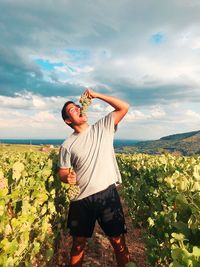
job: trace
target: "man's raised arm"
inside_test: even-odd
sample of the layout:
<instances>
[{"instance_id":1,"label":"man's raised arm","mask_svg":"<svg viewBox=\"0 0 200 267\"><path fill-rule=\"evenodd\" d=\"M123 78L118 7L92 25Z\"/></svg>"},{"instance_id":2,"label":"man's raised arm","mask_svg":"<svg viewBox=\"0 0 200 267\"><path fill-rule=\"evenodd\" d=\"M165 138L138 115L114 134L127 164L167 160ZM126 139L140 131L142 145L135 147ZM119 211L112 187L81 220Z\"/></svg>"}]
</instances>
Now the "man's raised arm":
<instances>
[{"instance_id":1,"label":"man's raised arm","mask_svg":"<svg viewBox=\"0 0 200 267\"><path fill-rule=\"evenodd\" d=\"M113 112L114 120L114 124L117 125L122 119L128 111L129 107L129 105L127 102L123 101L118 98L111 96L110 96L96 92L91 89L87 89L84 94L88 97L92 99L93 98L97 98L106 102L112 106L115 110Z\"/></svg>"}]
</instances>

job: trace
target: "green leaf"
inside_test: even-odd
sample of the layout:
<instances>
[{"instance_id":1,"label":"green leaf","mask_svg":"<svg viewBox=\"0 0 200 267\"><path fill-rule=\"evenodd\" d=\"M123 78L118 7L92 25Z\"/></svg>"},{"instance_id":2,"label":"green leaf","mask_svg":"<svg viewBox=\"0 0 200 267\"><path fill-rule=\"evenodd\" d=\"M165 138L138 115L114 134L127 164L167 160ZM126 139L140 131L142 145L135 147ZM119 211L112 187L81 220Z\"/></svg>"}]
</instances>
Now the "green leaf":
<instances>
[{"instance_id":1,"label":"green leaf","mask_svg":"<svg viewBox=\"0 0 200 267\"><path fill-rule=\"evenodd\" d=\"M171 236L175 239L179 241L183 241L185 238L185 237L182 233L176 234L178 233L172 233Z\"/></svg>"},{"instance_id":2,"label":"green leaf","mask_svg":"<svg viewBox=\"0 0 200 267\"><path fill-rule=\"evenodd\" d=\"M12 178L13 177L16 181L17 180L21 177L21 174L24 169L24 164L18 161L14 163L12 168L13 174Z\"/></svg>"},{"instance_id":3,"label":"green leaf","mask_svg":"<svg viewBox=\"0 0 200 267\"><path fill-rule=\"evenodd\" d=\"M13 228L15 228L19 226L20 225L20 221L15 218L14 217L11 221L11 224Z\"/></svg>"},{"instance_id":4,"label":"green leaf","mask_svg":"<svg viewBox=\"0 0 200 267\"><path fill-rule=\"evenodd\" d=\"M40 249L40 243L34 240L33 244L33 248L32 253L35 255L39 253Z\"/></svg>"},{"instance_id":5,"label":"green leaf","mask_svg":"<svg viewBox=\"0 0 200 267\"><path fill-rule=\"evenodd\" d=\"M45 255L45 259L48 261L50 261L53 256L54 252L55 251L51 248L47 250Z\"/></svg>"},{"instance_id":6,"label":"green leaf","mask_svg":"<svg viewBox=\"0 0 200 267\"><path fill-rule=\"evenodd\" d=\"M3 207L5 206L0 205L0 216L3 216L5 208Z\"/></svg>"},{"instance_id":7,"label":"green leaf","mask_svg":"<svg viewBox=\"0 0 200 267\"><path fill-rule=\"evenodd\" d=\"M15 240L10 241L6 238L5 238L1 241L0 246L6 253L11 254L17 250L18 246L18 242Z\"/></svg>"},{"instance_id":8,"label":"green leaf","mask_svg":"<svg viewBox=\"0 0 200 267\"><path fill-rule=\"evenodd\" d=\"M180 232L187 237L188 236L190 235L190 231L187 224L183 222L179 221L180 222L173 222L172 225L173 226L179 231L177 232Z\"/></svg>"},{"instance_id":9,"label":"green leaf","mask_svg":"<svg viewBox=\"0 0 200 267\"><path fill-rule=\"evenodd\" d=\"M195 257L199 257L200 259L200 247L194 246L193 249L193 254Z\"/></svg>"},{"instance_id":10,"label":"green leaf","mask_svg":"<svg viewBox=\"0 0 200 267\"><path fill-rule=\"evenodd\" d=\"M196 181L200 181L200 165L195 165L194 168L193 175Z\"/></svg>"}]
</instances>

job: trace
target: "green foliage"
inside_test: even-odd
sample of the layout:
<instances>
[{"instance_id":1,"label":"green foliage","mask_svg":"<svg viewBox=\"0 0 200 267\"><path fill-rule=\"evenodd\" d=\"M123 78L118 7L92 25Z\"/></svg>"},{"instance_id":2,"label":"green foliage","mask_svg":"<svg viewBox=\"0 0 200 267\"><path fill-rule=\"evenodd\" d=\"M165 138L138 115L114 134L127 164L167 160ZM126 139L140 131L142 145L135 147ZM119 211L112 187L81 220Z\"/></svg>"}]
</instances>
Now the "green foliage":
<instances>
[{"instance_id":1,"label":"green foliage","mask_svg":"<svg viewBox=\"0 0 200 267\"><path fill-rule=\"evenodd\" d=\"M145 226L146 232L144 237L148 262L151 266L190 267L200 267L200 157L177 157L170 155L153 156L138 154L136 155L118 155L117 157L123 180L123 187L122 194L127 202L134 225ZM47 265L54 253L54 243L59 237L61 229L66 229L66 220L70 193L74 190L67 184L61 183L57 175L57 165L58 155L56 151L48 152L21 150L15 150L4 149L0 154L0 267L31 266L36 262L38 266Z\"/></svg>"},{"instance_id":2,"label":"green foliage","mask_svg":"<svg viewBox=\"0 0 200 267\"><path fill-rule=\"evenodd\" d=\"M146 245L148 263L152 266L171 266L175 267L182 266L200 266L200 257L199 253L200 249L200 157L177 157L170 155L151 156L149 155L138 154L136 155L118 155L118 161L122 175L124 187L122 193L128 205L130 213L132 217L134 225L143 225L147 229L144 237Z\"/></svg>"},{"instance_id":3,"label":"green foliage","mask_svg":"<svg viewBox=\"0 0 200 267\"><path fill-rule=\"evenodd\" d=\"M39 151L17 152L6 150L0 153L0 243L0 266L4 267L22 266L32 266L35 261L40 265L41 262L47 262L52 258L54 251L54 242L58 237L62 228L66 229L66 219L69 202L67 195L69 187L62 184L57 176L57 153L53 151L48 153L44 153Z\"/></svg>"}]
</instances>

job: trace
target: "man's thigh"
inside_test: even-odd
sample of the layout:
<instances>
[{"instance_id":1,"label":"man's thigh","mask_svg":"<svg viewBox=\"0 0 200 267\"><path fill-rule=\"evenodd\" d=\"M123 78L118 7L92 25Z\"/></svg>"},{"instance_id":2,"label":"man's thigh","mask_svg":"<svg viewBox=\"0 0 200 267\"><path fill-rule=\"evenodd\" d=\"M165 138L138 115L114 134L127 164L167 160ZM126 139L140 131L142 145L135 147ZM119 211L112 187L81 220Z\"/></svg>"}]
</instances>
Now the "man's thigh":
<instances>
[{"instance_id":1,"label":"man's thigh","mask_svg":"<svg viewBox=\"0 0 200 267\"><path fill-rule=\"evenodd\" d=\"M70 233L74 238L75 236L80 237L91 237L95 226L95 223L96 219L94 214L88 207L85 199L77 201L75 201L70 203L69 211L68 216L68 220L67 225L70 230Z\"/></svg>"},{"instance_id":2,"label":"man's thigh","mask_svg":"<svg viewBox=\"0 0 200 267\"><path fill-rule=\"evenodd\" d=\"M126 233L127 231L125 223L124 215L119 195L117 191L116 187L112 187L107 191L105 192L104 196L104 200L102 205L102 209L98 217L98 222L101 227L107 236L111 237L114 236L119 236L122 234Z\"/></svg>"}]
</instances>

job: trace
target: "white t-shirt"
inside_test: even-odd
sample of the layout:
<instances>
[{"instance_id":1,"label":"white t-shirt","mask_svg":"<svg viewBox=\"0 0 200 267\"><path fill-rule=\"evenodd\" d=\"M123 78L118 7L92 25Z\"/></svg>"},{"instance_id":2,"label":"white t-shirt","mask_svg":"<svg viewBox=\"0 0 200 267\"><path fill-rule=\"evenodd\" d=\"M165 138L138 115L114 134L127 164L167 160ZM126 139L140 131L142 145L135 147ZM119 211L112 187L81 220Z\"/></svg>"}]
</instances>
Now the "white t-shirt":
<instances>
[{"instance_id":1,"label":"white t-shirt","mask_svg":"<svg viewBox=\"0 0 200 267\"><path fill-rule=\"evenodd\" d=\"M79 200L105 189L112 184L117 184L122 182L114 151L113 142L115 130L113 115L113 111L106 116L98 121L93 125L88 127L84 132L80 133L74 133L67 139L64 142L61 146L59 156L59 168L73 168L77 176L77 183L80 188L80 195L73 200Z\"/></svg>"}]
</instances>

